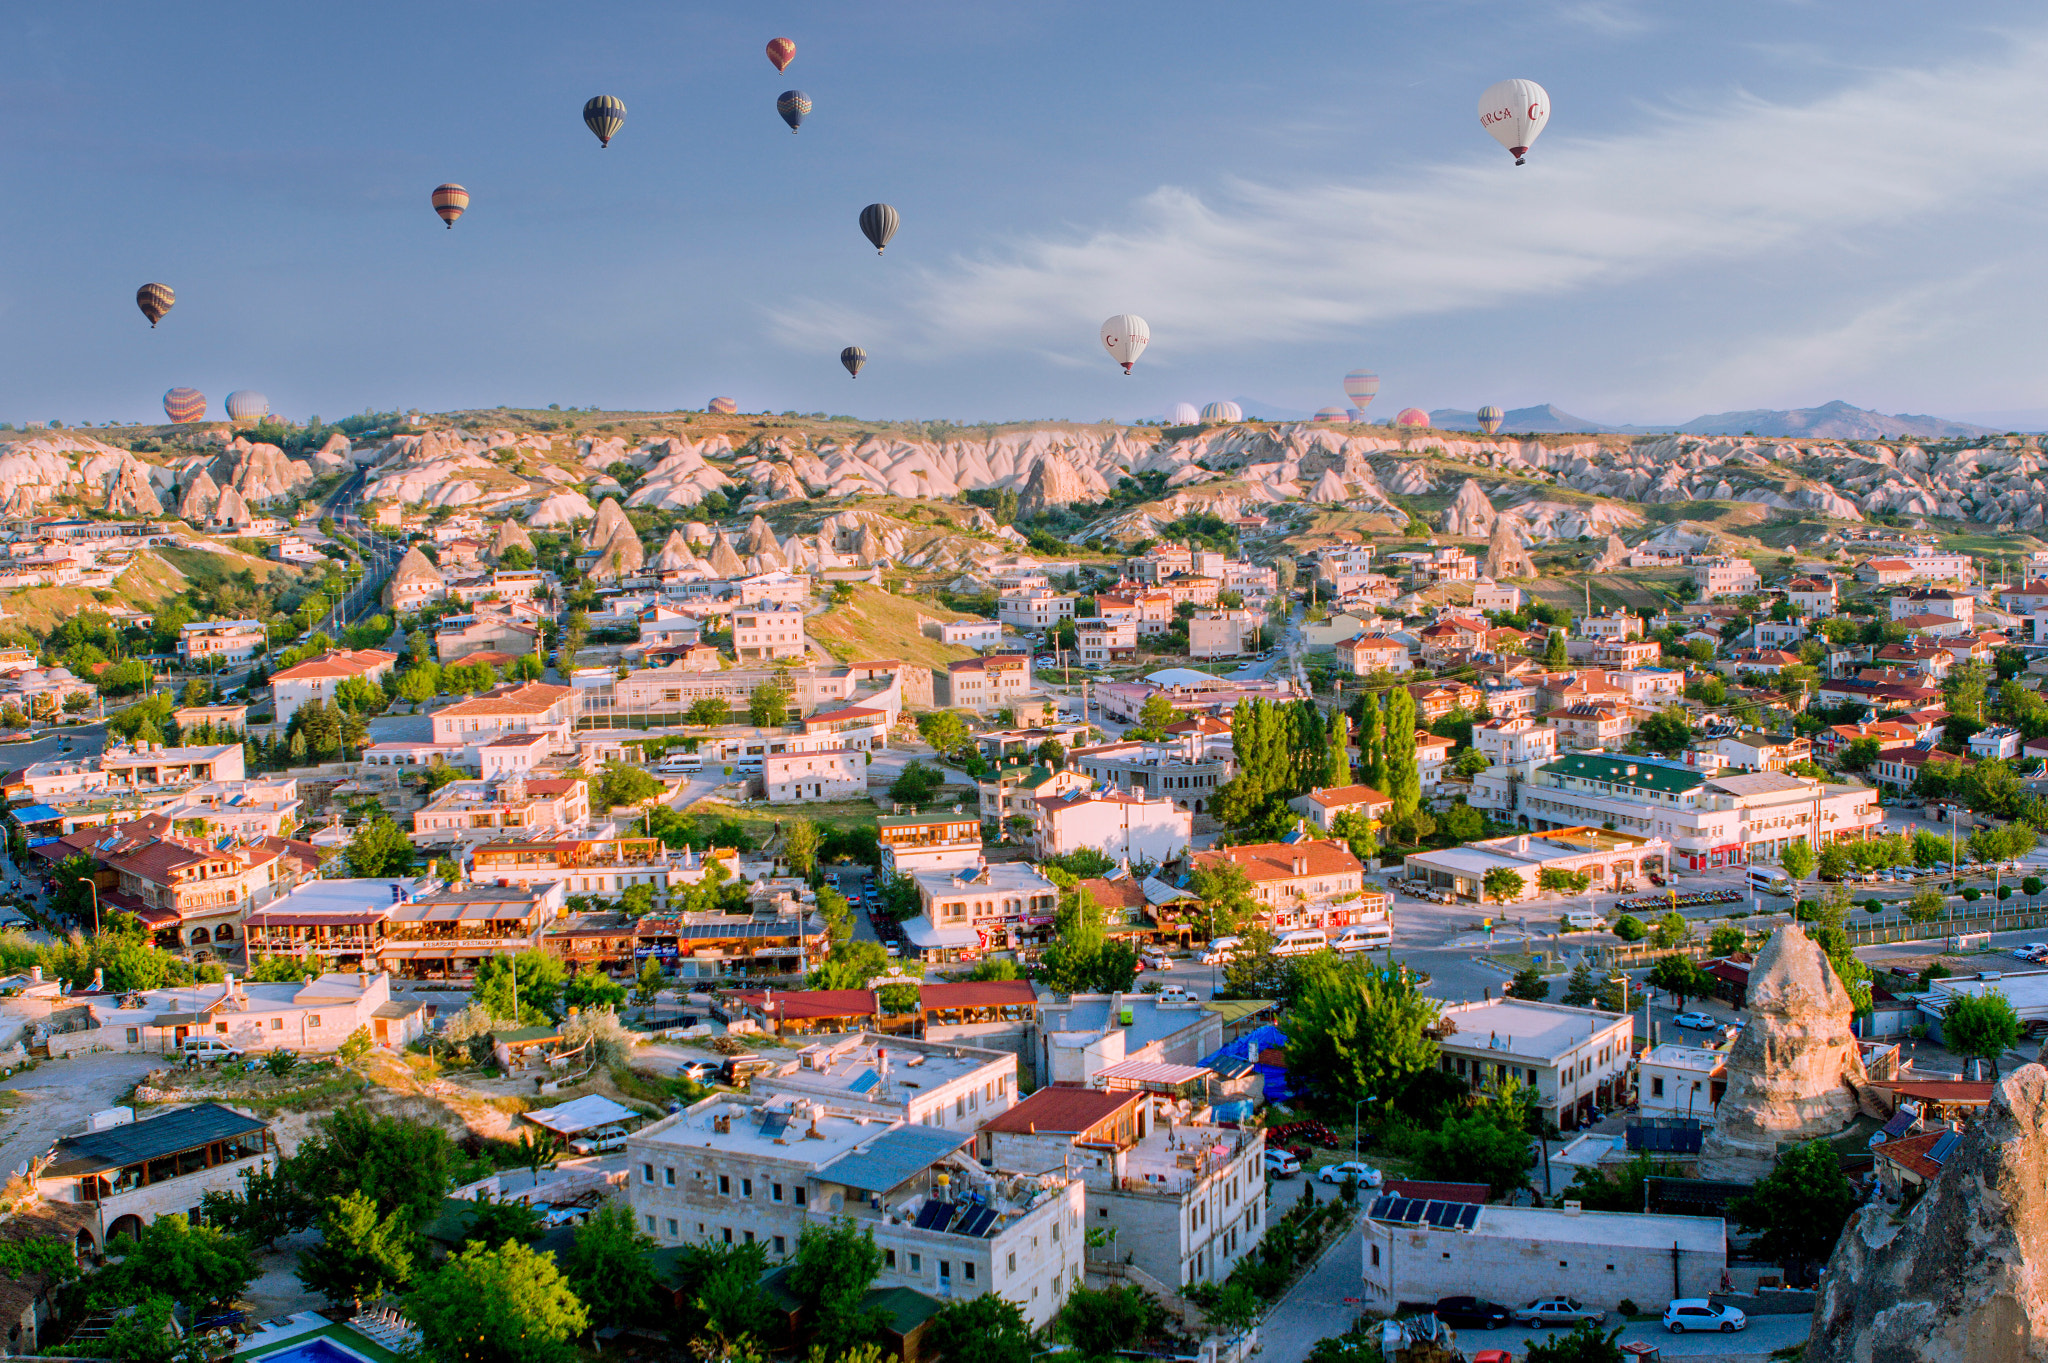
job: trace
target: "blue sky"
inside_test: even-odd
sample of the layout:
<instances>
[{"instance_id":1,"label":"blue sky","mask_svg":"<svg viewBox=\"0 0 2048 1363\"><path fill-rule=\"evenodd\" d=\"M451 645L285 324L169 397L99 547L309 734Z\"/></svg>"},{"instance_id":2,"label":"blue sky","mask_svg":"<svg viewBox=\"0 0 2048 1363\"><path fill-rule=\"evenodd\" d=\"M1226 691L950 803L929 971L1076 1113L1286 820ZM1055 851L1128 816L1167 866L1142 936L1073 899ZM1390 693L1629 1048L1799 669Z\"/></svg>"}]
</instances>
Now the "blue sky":
<instances>
[{"instance_id":1,"label":"blue sky","mask_svg":"<svg viewBox=\"0 0 2048 1363\"><path fill-rule=\"evenodd\" d=\"M2048 335L2034 320L2047 283L2047 18L2037 5L1573 0L1508 7L1455 0L1361 3L704 4L358 3L343 6L121 3L9 8L0 18L11 78L0 88L0 420L155 420L166 387L260 388L284 415L497 405L699 406L715 393L757 408L966 420L1135 418L1226 396L1304 411L1339 401L1342 372L1369 364L1384 378L1376 408L1556 404L1598 421L1675 421L1714 411L1828 401L2018 424L2048 422ZM1555 112L1521 169L1477 125L1478 91L1506 75L1542 81ZM1147 317L1154 342L1128 379L1098 349L1098 322L1124 310ZM600 92L626 101L627 126L604 152L579 121L583 100ZM859 208L878 199L902 211L903 229L880 260L857 233ZM152 333L131 299L151 279L178 290L178 308ZM447 233L427 202L444 179L471 189L471 212ZM774 115L775 96L795 86L817 106L798 137ZM797 41L795 64L778 76L762 49L778 33ZM836 364L846 343L871 356L857 383Z\"/></svg>"}]
</instances>

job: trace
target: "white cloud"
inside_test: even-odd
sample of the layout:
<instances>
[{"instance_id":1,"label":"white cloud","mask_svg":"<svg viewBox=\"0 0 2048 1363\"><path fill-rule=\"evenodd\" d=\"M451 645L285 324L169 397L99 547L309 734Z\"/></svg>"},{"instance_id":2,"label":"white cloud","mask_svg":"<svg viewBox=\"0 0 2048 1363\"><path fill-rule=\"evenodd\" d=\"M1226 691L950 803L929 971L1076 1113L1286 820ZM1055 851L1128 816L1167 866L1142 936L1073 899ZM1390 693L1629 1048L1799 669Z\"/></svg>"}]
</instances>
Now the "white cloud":
<instances>
[{"instance_id":1,"label":"white cloud","mask_svg":"<svg viewBox=\"0 0 2048 1363\"><path fill-rule=\"evenodd\" d=\"M911 350L1023 349L1077 355L1103 315L1131 309L1151 321L1155 359L1343 335L1363 326L1560 297L1724 262L1783 256L1970 205L1972 214L2000 212L2003 198L2035 197L2048 168L2048 141L2039 136L2040 71L2048 42L2016 39L1994 59L1862 74L1856 83L1802 105L1771 103L1733 90L1713 106L1645 111L1641 131L1609 136L1574 135L1568 98L1526 167L1516 168L1473 127L1469 159L1366 179L1285 185L1238 180L1211 196L1167 184L1136 200L1117 222L1090 231L1017 238L976 257L919 273L889 306L835 315L827 326L857 325ZM785 340L809 339L822 320L811 303L795 302L772 315Z\"/></svg>"}]
</instances>

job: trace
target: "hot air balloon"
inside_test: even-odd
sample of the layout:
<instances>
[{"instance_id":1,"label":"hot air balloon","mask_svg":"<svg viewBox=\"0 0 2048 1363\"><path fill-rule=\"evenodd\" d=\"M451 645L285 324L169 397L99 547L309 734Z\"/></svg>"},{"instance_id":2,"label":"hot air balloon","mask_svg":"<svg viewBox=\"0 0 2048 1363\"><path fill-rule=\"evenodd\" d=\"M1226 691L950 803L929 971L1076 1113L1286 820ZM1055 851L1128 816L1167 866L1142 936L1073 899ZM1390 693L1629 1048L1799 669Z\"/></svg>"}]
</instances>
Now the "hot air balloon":
<instances>
[{"instance_id":1,"label":"hot air balloon","mask_svg":"<svg viewBox=\"0 0 2048 1363\"><path fill-rule=\"evenodd\" d=\"M794 41L783 37L778 37L769 41L766 47L767 56L779 72L784 71L793 59L796 51Z\"/></svg>"},{"instance_id":2,"label":"hot air balloon","mask_svg":"<svg viewBox=\"0 0 2048 1363\"><path fill-rule=\"evenodd\" d=\"M601 147L606 147L622 126L626 115L626 108L622 101L610 95L599 95L588 100L583 110L583 120L592 132L600 138Z\"/></svg>"},{"instance_id":3,"label":"hot air balloon","mask_svg":"<svg viewBox=\"0 0 2048 1363\"><path fill-rule=\"evenodd\" d=\"M167 285L151 282L139 288L136 295L137 305L148 319L153 330L159 320L175 305L175 292Z\"/></svg>"},{"instance_id":4,"label":"hot air balloon","mask_svg":"<svg viewBox=\"0 0 2048 1363\"><path fill-rule=\"evenodd\" d=\"M1179 426L1196 424L1200 418L1197 408L1191 403L1181 402L1175 404L1167 413L1167 424Z\"/></svg>"},{"instance_id":5,"label":"hot air balloon","mask_svg":"<svg viewBox=\"0 0 2048 1363\"><path fill-rule=\"evenodd\" d=\"M719 414L734 414L737 409L736 401L728 397L715 397L707 403L707 412Z\"/></svg>"},{"instance_id":6,"label":"hot air balloon","mask_svg":"<svg viewBox=\"0 0 2048 1363\"><path fill-rule=\"evenodd\" d=\"M789 90L779 96L776 105L777 110L794 134L798 131L803 120L812 111L813 105L809 97L799 90Z\"/></svg>"},{"instance_id":7,"label":"hot air balloon","mask_svg":"<svg viewBox=\"0 0 2048 1363\"><path fill-rule=\"evenodd\" d=\"M1120 364L1127 375L1131 372L1133 365L1149 343L1149 327L1143 319L1129 313L1106 318L1100 329L1101 340L1114 360Z\"/></svg>"},{"instance_id":8,"label":"hot air balloon","mask_svg":"<svg viewBox=\"0 0 2048 1363\"><path fill-rule=\"evenodd\" d=\"M459 184L447 183L439 186L433 191L432 202L434 209L451 231L454 223L465 211L471 201L468 192Z\"/></svg>"},{"instance_id":9,"label":"hot air balloon","mask_svg":"<svg viewBox=\"0 0 2048 1363\"><path fill-rule=\"evenodd\" d=\"M867 358L864 350L858 346L848 346L841 351L840 361L852 377L857 377Z\"/></svg>"},{"instance_id":10,"label":"hot air balloon","mask_svg":"<svg viewBox=\"0 0 2048 1363\"><path fill-rule=\"evenodd\" d=\"M1233 423L1243 420L1242 410L1238 403L1228 401L1207 403L1200 411L1199 418L1203 423Z\"/></svg>"},{"instance_id":11,"label":"hot air balloon","mask_svg":"<svg viewBox=\"0 0 2048 1363\"><path fill-rule=\"evenodd\" d=\"M1480 97L1478 111L1482 126L1515 157L1515 164L1521 165L1530 146L1546 125L1550 110L1547 92L1539 85L1527 79L1516 78L1501 81L1488 88Z\"/></svg>"},{"instance_id":12,"label":"hot air balloon","mask_svg":"<svg viewBox=\"0 0 2048 1363\"><path fill-rule=\"evenodd\" d=\"M899 214L891 205L876 202L864 208L859 215L860 230L880 255L897 230L900 222Z\"/></svg>"},{"instance_id":13,"label":"hot air balloon","mask_svg":"<svg viewBox=\"0 0 2048 1363\"><path fill-rule=\"evenodd\" d=\"M1504 412L1496 405L1487 405L1480 408L1476 414L1478 423L1485 433L1490 435L1499 431L1504 419Z\"/></svg>"},{"instance_id":14,"label":"hot air balloon","mask_svg":"<svg viewBox=\"0 0 2048 1363\"><path fill-rule=\"evenodd\" d=\"M1326 406L1315 413L1314 420L1320 422L1341 422L1348 423L1351 419L1347 409L1334 406Z\"/></svg>"},{"instance_id":15,"label":"hot air balloon","mask_svg":"<svg viewBox=\"0 0 2048 1363\"><path fill-rule=\"evenodd\" d=\"M1403 408L1396 416L1395 423L1399 427L1426 428L1430 425L1430 418L1427 412L1417 408Z\"/></svg>"},{"instance_id":16,"label":"hot air balloon","mask_svg":"<svg viewBox=\"0 0 2048 1363\"><path fill-rule=\"evenodd\" d=\"M1369 406L1379 390L1379 380L1376 373L1360 368L1347 373L1343 381L1343 389L1359 412Z\"/></svg>"},{"instance_id":17,"label":"hot air balloon","mask_svg":"<svg viewBox=\"0 0 2048 1363\"><path fill-rule=\"evenodd\" d=\"M225 409L230 420L235 421L259 419L269 414L269 405L266 396L253 390L236 390L228 395L225 401Z\"/></svg>"},{"instance_id":18,"label":"hot air balloon","mask_svg":"<svg viewBox=\"0 0 2048 1363\"><path fill-rule=\"evenodd\" d=\"M163 398L164 410L172 422L182 424L202 420L206 412L206 399L202 393L191 387L177 387L168 391Z\"/></svg>"}]
</instances>

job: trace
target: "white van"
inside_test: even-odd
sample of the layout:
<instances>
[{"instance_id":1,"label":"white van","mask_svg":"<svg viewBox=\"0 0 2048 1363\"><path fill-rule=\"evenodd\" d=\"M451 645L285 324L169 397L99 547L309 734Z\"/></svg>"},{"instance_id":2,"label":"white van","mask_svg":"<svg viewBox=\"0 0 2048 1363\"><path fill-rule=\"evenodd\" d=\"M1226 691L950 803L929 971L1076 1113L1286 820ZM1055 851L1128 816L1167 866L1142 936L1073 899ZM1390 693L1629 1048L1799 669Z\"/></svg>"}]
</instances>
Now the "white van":
<instances>
[{"instance_id":1,"label":"white van","mask_svg":"<svg viewBox=\"0 0 2048 1363\"><path fill-rule=\"evenodd\" d=\"M657 768L658 772L668 774L692 772L701 770L704 764L701 756L697 754L671 754L665 756Z\"/></svg>"},{"instance_id":2,"label":"white van","mask_svg":"<svg viewBox=\"0 0 2048 1363\"><path fill-rule=\"evenodd\" d=\"M1589 910L1575 910L1564 913L1561 920L1564 926L1574 931L1596 930L1606 926L1605 919L1597 913Z\"/></svg>"},{"instance_id":3,"label":"white van","mask_svg":"<svg viewBox=\"0 0 2048 1363\"><path fill-rule=\"evenodd\" d=\"M1787 894L1791 892L1791 880L1781 869L1751 866L1747 871L1746 882L1750 890L1776 894Z\"/></svg>"},{"instance_id":4,"label":"white van","mask_svg":"<svg viewBox=\"0 0 2048 1363\"><path fill-rule=\"evenodd\" d=\"M1270 954L1278 956L1288 956L1311 953L1326 949L1329 945L1329 939L1325 931L1314 929L1291 930L1280 935Z\"/></svg>"},{"instance_id":5,"label":"white van","mask_svg":"<svg viewBox=\"0 0 2048 1363\"><path fill-rule=\"evenodd\" d=\"M1339 930L1329 944L1333 949L1341 953L1372 950L1391 947L1393 940L1393 932L1390 924L1382 922L1347 926Z\"/></svg>"}]
</instances>

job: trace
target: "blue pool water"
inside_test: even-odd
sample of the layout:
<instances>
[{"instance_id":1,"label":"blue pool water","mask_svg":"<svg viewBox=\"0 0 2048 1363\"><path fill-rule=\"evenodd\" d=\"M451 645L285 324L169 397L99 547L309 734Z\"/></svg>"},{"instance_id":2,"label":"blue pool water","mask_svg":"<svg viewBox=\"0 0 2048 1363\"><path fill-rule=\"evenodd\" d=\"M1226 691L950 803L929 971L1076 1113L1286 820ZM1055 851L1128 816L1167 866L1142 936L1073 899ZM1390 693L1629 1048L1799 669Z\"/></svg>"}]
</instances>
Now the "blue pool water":
<instances>
[{"instance_id":1,"label":"blue pool water","mask_svg":"<svg viewBox=\"0 0 2048 1363\"><path fill-rule=\"evenodd\" d=\"M365 1357L323 1338L317 1338L264 1355L259 1363L369 1363Z\"/></svg>"}]
</instances>

